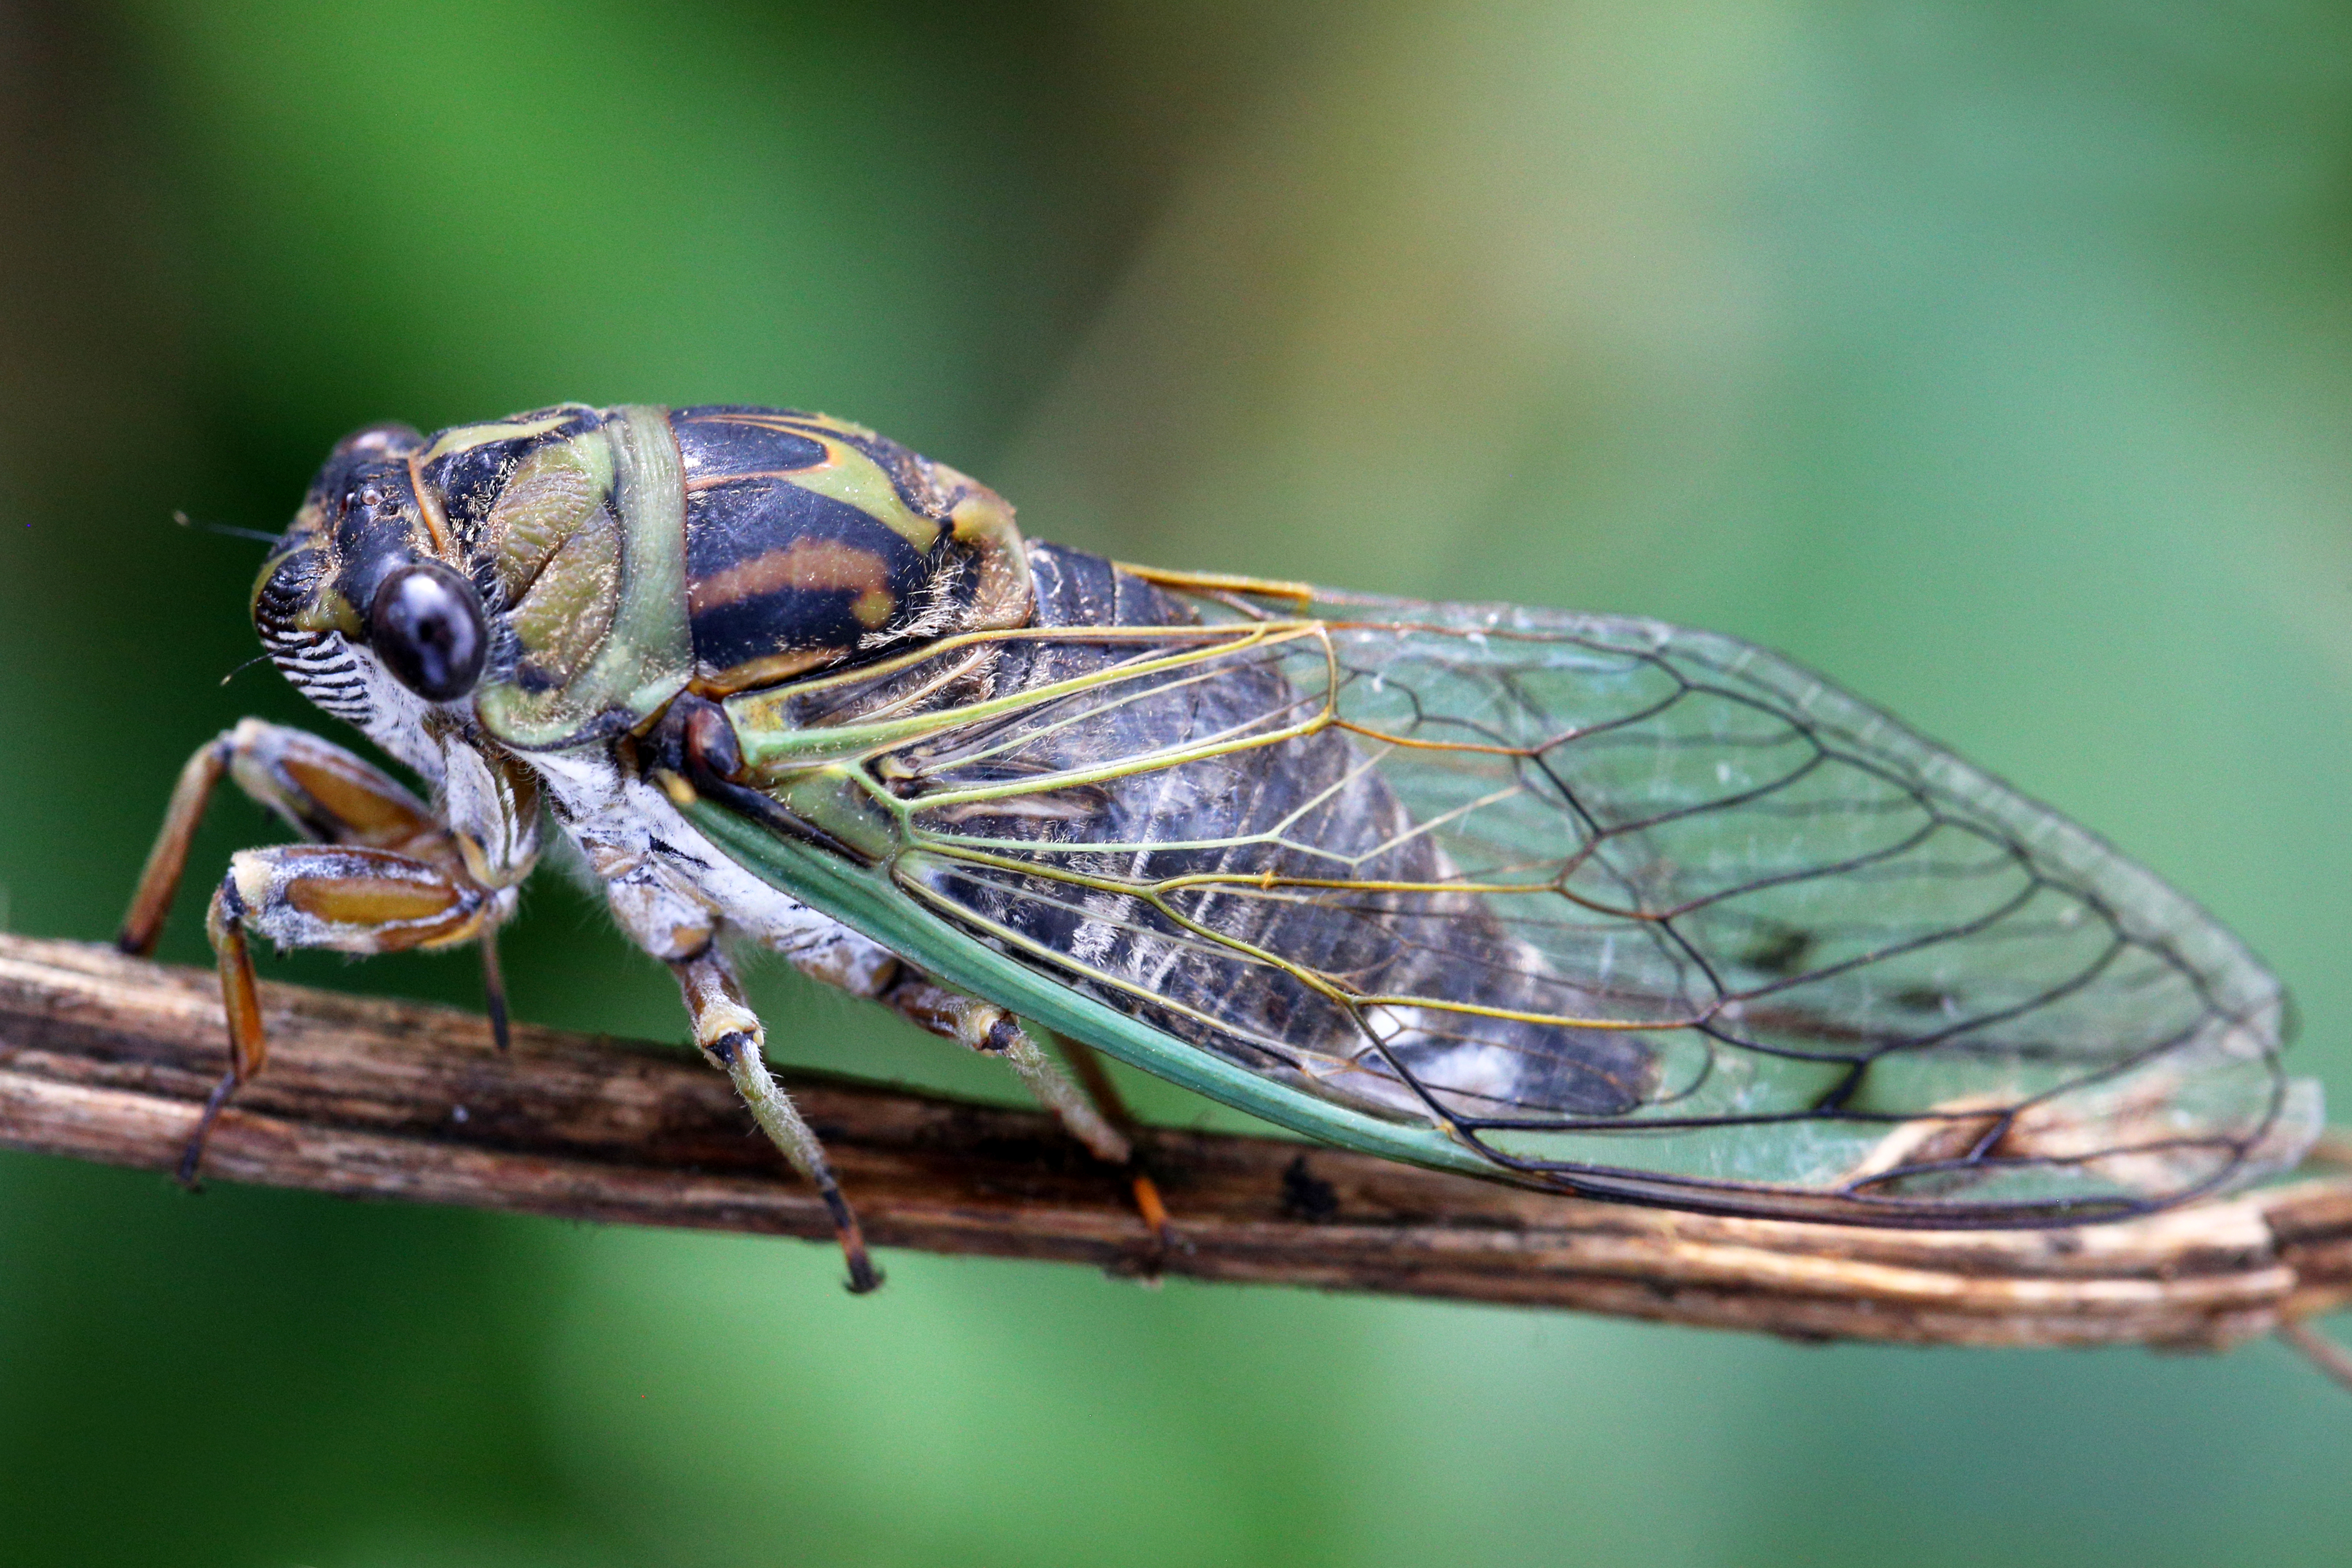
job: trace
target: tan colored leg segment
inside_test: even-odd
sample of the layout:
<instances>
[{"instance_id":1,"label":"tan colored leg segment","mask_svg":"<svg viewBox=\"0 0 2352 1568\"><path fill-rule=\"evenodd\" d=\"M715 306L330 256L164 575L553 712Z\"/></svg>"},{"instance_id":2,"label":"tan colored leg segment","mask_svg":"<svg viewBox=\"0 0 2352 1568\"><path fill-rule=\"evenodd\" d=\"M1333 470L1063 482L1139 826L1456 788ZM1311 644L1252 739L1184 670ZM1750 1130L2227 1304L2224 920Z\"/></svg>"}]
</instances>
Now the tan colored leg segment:
<instances>
[{"instance_id":1,"label":"tan colored leg segment","mask_svg":"<svg viewBox=\"0 0 2352 1568\"><path fill-rule=\"evenodd\" d=\"M1123 1166L1132 1159L1132 1147L1126 1135L1114 1127L1069 1075L1037 1046L1016 1018L1002 1008L919 979L899 981L881 999L920 1026L977 1052L1004 1058L1036 1099L1061 1120L1067 1130L1100 1159Z\"/></svg>"},{"instance_id":2,"label":"tan colored leg segment","mask_svg":"<svg viewBox=\"0 0 2352 1568\"><path fill-rule=\"evenodd\" d=\"M210 1094L178 1168L182 1183L194 1186L210 1131L236 1089L262 1070L267 1048L247 932L260 933L281 948L324 948L361 954L448 945L478 935L492 905L492 894L447 868L383 849L300 844L238 853L211 901L205 924L220 973L230 1045L230 1068Z\"/></svg>"},{"instance_id":3,"label":"tan colored leg segment","mask_svg":"<svg viewBox=\"0 0 2352 1568\"><path fill-rule=\"evenodd\" d=\"M230 735L226 733L198 750L184 765L175 785L157 840L152 847L115 942L119 951L142 957L152 955L182 879L190 845L212 793L226 768Z\"/></svg>"},{"instance_id":4,"label":"tan colored leg segment","mask_svg":"<svg viewBox=\"0 0 2352 1568\"><path fill-rule=\"evenodd\" d=\"M248 718L199 749L183 770L116 942L121 951L144 956L152 952L182 878L189 847L214 789L225 775L232 776L245 793L279 816L305 837L315 842L400 851L438 864L459 860L455 842L421 801L393 779L347 751L300 731Z\"/></svg>"},{"instance_id":5,"label":"tan colored leg segment","mask_svg":"<svg viewBox=\"0 0 2352 1568\"><path fill-rule=\"evenodd\" d=\"M849 1271L848 1288L853 1294L869 1293L883 1282L873 1266L858 1221L839 1187L821 1142L767 1069L762 1057L763 1028L746 1003L725 955L714 945L670 964L692 1018L696 1042L713 1064L727 1071L757 1123L797 1171L818 1191L834 1222Z\"/></svg>"},{"instance_id":6,"label":"tan colored leg segment","mask_svg":"<svg viewBox=\"0 0 2352 1568\"><path fill-rule=\"evenodd\" d=\"M242 903L231 875L216 890L207 912L206 931L215 953L230 1045L230 1068L207 1097L175 1173L182 1185L195 1190L204 1152L216 1120L234 1090L260 1070L266 1060L266 1039L260 1014L257 982L244 929Z\"/></svg>"},{"instance_id":7,"label":"tan colored leg segment","mask_svg":"<svg viewBox=\"0 0 2352 1568\"><path fill-rule=\"evenodd\" d=\"M1076 1082L1005 1009L942 987L901 961L868 962L873 944L860 938L814 946L789 955L796 967L806 976L866 1000L880 1002L926 1030L980 1053L1003 1058L1038 1100L1062 1121L1066 1130L1098 1157L1114 1165L1133 1165L1131 1126L1113 1088L1091 1057L1071 1057L1083 1079ZM1164 1226L1155 1190L1143 1207L1155 1230Z\"/></svg>"}]
</instances>

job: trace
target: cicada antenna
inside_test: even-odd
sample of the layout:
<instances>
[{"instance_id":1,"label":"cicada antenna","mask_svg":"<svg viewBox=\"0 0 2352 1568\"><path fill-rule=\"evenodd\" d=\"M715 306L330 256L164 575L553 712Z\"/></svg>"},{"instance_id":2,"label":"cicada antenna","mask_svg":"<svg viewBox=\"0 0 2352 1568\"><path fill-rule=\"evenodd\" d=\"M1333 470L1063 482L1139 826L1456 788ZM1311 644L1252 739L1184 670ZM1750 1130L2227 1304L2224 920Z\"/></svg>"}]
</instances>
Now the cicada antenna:
<instances>
[{"instance_id":1,"label":"cicada antenna","mask_svg":"<svg viewBox=\"0 0 2352 1568\"><path fill-rule=\"evenodd\" d=\"M215 534L255 541L266 544L276 544L280 536L262 531L237 526L197 521L184 511L174 510L172 519L178 526Z\"/></svg>"},{"instance_id":2,"label":"cicada antenna","mask_svg":"<svg viewBox=\"0 0 2352 1568\"><path fill-rule=\"evenodd\" d=\"M236 526L199 521L193 519L184 510L175 510L172 514L173 522L180 527L226 536L274 544L278 542L278 536L261 531ZM240 663L222 677L219 684L225 687L247 668L267 661L269 656L266 652Z\"/></svg>"}]
</instances>

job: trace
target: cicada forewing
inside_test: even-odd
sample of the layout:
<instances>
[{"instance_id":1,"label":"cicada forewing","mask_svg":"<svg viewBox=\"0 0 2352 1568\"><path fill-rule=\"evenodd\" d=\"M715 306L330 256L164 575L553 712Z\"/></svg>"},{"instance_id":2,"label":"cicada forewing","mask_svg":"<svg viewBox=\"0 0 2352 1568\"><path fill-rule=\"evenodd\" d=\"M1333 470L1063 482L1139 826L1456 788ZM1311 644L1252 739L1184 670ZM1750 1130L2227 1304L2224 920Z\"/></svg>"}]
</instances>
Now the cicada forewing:
<instances>
[{"instance_id":1,"label":"cicada forewing","mask_svg":"<svg viewBox=\"0 0 2352 1568\"><path fill-rule=\"evenodd\" d=\"M790 723L802 750L826 732L892 833L884 872L946 931L1147 1026L1166 1041L1372 1121L1435 1129L1496 1174L1602 1195L1725 1212L1916 1226L2081 1223L2180 1201L2293 1163L2317 1128L2317 1091L2282 1072L2283 990L2228 931L2104 842L1798 667L1734 639L1628 618L1294 593L1135 574L1036 546L1042 624L947 645L797 690ZM773 736L781 710L772 700L749 727Z\"/></svg>"}]
</instances>

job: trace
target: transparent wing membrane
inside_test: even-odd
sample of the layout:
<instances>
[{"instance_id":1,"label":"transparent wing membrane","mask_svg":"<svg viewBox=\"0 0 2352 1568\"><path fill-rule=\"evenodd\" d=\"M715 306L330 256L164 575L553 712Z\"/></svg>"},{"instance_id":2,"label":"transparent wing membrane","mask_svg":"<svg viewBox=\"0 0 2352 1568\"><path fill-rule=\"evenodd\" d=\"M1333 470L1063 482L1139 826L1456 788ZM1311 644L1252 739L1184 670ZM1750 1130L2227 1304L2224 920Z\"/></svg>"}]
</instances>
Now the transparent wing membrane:
<instances>
[{"instance_id":1,"label":"transparent wing membrane","mask_svg":"<svg viewBox=\"0 0 2352 1568\"><path fill-rule=\"evenodd\" d=\"M1302 604L1213 583L1182 594L1038 553L1046 604L1071 623L981 637L817 686L800 723L901 722L861 757L865 785L898 825L899 884L969 934L1183 1041L1318 1095L1447 1129L1506 1173L1611 1195L1734 1212L1911 1225L2026 1224L2106 1217L2211 1191L2293 1162L2316 1129L2317 1094L2281 1072L2282 990L2237 941L2186 900L2083 830L1785 661L1731 639L1633 619L1336 597Z\"/></svg>"}]
</instances>

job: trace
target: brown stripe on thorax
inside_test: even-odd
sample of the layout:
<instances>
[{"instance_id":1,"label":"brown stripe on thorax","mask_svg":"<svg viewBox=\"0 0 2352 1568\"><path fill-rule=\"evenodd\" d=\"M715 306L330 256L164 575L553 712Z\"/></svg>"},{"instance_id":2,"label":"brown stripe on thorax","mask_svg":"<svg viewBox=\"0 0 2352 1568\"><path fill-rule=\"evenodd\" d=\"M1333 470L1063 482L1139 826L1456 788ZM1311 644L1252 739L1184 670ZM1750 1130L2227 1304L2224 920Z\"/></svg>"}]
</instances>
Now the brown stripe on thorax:
<instances>
[{"instance_id":1,"label":"brown stripe on thorax","mask_svg":"<svg viewBox=\"0 0 2352 1568\"><path fill-rule=\"evenodd\" d=\"M869 630L888 622L898 600L891 587L891 564L877 552L835 540L803 538L692 580L688 584L688 610L694 615L785 590L851 592L851 613Z\"/></svg>"}]
</instances>

